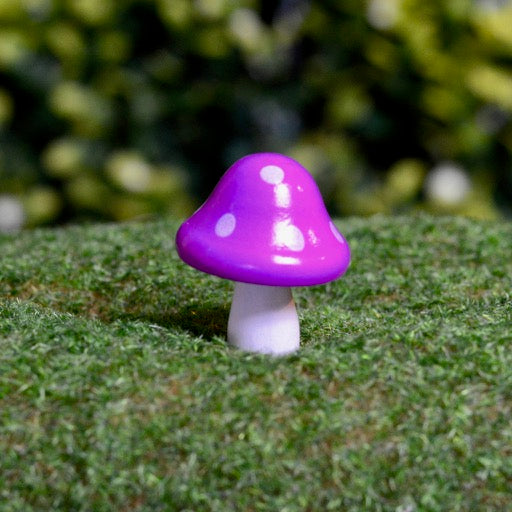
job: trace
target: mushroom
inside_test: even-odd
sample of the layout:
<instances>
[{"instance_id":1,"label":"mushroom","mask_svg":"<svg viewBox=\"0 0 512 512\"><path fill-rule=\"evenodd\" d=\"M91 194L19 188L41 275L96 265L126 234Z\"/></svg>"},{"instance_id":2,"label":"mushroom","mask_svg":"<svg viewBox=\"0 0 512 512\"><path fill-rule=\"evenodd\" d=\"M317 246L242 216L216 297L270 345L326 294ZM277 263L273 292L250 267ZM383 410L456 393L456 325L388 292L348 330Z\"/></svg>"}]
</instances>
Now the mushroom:
<instances>
[{"instance_id":1,"label":"mushroom","mask_svg":"<svg viewBox=\"0 0 512 512\"><path fill-rule=\"evenodd\" d=\"M187 264L201 271L235 281L235 288L228 323L227 339L230 344L248 351L279 355L291 353L299 348L300 340L299 322L290 287L322 284L340 277L346 270L350 261L350 251L347 243L330 218L316 184L306 169L293 159L277 153L257 153L246 156L234 163L223 176L205 203L187 220L180 226L176 238L177 253Z\"/></svg>"}]
</instances>

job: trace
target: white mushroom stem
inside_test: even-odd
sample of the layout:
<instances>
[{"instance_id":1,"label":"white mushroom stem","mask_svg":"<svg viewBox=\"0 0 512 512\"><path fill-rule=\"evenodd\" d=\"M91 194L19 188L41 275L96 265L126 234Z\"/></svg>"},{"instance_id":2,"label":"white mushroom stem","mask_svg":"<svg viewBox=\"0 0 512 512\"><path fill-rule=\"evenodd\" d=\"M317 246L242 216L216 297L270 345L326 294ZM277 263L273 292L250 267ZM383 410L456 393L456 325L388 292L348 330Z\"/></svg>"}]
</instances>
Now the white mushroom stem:
<instances>
[{"instance_id":1,"label":"white mushroom stem","mask_svg":"<svg viewBox=\"0 0 512 512\"><path fill-rule=\"evenodd\" d=\"M300 335L299 322L291 290L289 287L266 286L236 282L228 323L228 342L241 349L248 351L268 354L283 355L296 351L299 347L300 341Z\"/></svg>"}]
</instances>

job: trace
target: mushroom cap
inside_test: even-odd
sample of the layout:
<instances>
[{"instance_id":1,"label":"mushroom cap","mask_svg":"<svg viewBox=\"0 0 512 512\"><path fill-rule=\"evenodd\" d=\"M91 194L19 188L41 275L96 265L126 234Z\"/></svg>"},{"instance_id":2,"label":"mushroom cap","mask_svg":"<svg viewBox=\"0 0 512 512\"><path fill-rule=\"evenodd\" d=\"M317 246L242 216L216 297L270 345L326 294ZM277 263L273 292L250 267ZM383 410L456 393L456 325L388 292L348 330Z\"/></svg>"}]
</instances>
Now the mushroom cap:
<instances>
[{"instance_id":1,"label":"mushroom cap","mask_svg":"<svg viewBox=\"0 0 512 512\"><path fill-rule=\"evenodd\" d=\"M350 251L348 245L331 220L322 199L319 189L308 171L293 159L277 153L257 153L246 156L234 163L223 176L205 203L187 220L180 226L176 238L177 251L180 257L191 266L204 272L235 281L272 286L307 286L326 283L337 278L345 272L350 262Z\"/></svg>"}]
</instances>

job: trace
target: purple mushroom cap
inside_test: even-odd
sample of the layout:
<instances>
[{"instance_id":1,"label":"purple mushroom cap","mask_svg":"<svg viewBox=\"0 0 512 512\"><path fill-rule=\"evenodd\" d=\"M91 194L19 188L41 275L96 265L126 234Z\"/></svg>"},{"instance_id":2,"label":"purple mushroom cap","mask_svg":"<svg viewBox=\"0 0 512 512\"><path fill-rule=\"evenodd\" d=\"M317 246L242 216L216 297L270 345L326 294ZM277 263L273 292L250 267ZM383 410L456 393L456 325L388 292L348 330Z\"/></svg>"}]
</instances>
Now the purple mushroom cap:
<instances>
[{"instance_id":1,"label":"purple mushroom cap","mask_svg":"<svg viewBox=\"0 0 512 512\"><path fill-rule=\"evenodd\" d=\"M223 176L205 203L179 228L176 238L178 254L189 265L206 273L239 282L276 286L307 286L326 283L337 278L345 272L350 262L350 252L347 242L334 225L329 216L316 183L306 169L294 160L281 154L269 153L258 153L244 157L233 164Z\"/></svg>"}]
</instances>

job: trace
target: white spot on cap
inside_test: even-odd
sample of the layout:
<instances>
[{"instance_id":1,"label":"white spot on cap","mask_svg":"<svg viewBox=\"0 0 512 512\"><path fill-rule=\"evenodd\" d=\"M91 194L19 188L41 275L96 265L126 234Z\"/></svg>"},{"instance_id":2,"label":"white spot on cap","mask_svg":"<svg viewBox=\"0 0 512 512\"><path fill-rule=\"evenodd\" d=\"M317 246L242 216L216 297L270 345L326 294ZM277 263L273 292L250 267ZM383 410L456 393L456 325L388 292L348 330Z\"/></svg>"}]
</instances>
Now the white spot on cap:
<instances>
[{"instance_id":1,"label":"white spot on cap","mask_svg":"<svg viewBox=\"0 0 512 512\"><path fill-rule=\"evenodd\" d=\"M215 226L215 234L220 237L224 238L230 236L233 232L236 226L236 217L230 213L226 213L219 218Z\"/></svg>"},{"instance_id":2,"label":"white spot on cap","mask_svg":"<svg viewBox=\"0 0 512 512\"><path fill-rule=\"evenodd\" d=\"M262 180L269 184L276 185L282 182L284 178L284 173L283 169L277 166L273 165L269 165L264 167L260 170L260 176Z\"/></svg>"},{"instance_id":3,"label":"white spot on cap","mask_svg":"<svg viewBox=\"0 0 512 512\"><path fill-rule=\"evenodd\" d=\"M285 247L293 251L298 252L302 251L305 246L305 240L303 235L299 228L291 224L287 220L282 222L279 222L274 225L274 243L278 246Z\"/></svg>"},{"instance_id":4,"label":"white spot on cap","mask_svg":"<svg viewBox=\"0 0 512 512\"><path fill-rule=\"evenodd\" d=\"M339 232L333 222L331 220L330 224L330 228L334 236L338 241L339 242L343 244L345 243L345 241L343 237Z\"/></svg>"}]
</instances>

